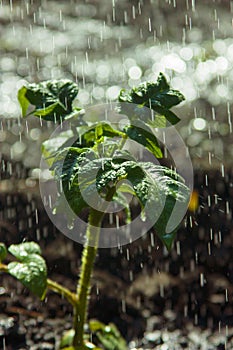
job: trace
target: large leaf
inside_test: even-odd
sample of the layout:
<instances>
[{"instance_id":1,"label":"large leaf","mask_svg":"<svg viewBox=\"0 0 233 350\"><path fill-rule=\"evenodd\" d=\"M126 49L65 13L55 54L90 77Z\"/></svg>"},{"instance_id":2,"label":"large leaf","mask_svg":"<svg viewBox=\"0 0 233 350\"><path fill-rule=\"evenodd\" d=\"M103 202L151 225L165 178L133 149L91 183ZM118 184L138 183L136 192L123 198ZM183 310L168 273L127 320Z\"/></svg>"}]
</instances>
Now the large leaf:
<instances>
[{"instance_id":1,"label":"large leaf","mask_svg":"<svg viewBox=\"0 0 233 350\"><path fill-rule=\"evenodd\" d=\"M155 184L158 185L159 192L162 196L161 195L163 205L161 214L154 224L155 230L156 228L156 233L163 243L164 243L168 250L170 250L175 237L178 226L170 232L168 232L167 226L176 203L185 207L187 207L189 200L190 193L189 189L185 186L184 181L181 176L180 176L174 171L165 167L156 165L149 163L140 163L147 175L148 183L151 183L151 190ZM153 213L149 212L149 215L152 215L151 218L153 221ZM164 200L164 195L165 197L165 203ZM155 209L156 211L156 204Z\"/></svg>"},{"instance_id":2,"label":"large leaf","mask_svg":"<svg viewBox=\"0 0 233 350\"><path fill-rule=\"evenodd\" d=\"M184 185L183 180L178 174L170 169L148 162L149 163L127 161L121 164L121 171L123 170L126 175L125 177L131 184L132 188L140 203L143 211L146 207L145 213L155 227L158 236L169 250L175 237L176 229L171 232L167 232L167 226L173 210L176 203L183 203L184 207L188 203L189 197L189 189Z\"/></svg>"},{"instance_id":3,"label":"large leaf","mask_svg":"<svg viewBox=\"0 0 233 350\"><path fill-rule=\"evenodd\" d=\"M21 88L18 93L18 99L21 106L22 116L25 117L27 113L28 108L30 104L35 107L32 113L46 120L59 121L63 120L67 116L73 113L72 103L78 92L78 88L77 84L69 80L53 80L51 81L47 81L36 84L29 84Z\"/></svg>"},{"instance_id":4,"label":"large leaf","mask_svg":"<svg viewBox=\"0 0 233 350\"><path fill-rule=\"evenodd\" d=\"M145 106L153 110L160 115L165 116L169 123L175 124L180 120L174 113L170 112L170 108L178 104L184 100L184 96L177 90L171 89L164 75L160 72L156 83L147 82L141 84L136 88L134 88L129 91L121 90L119 97L119 102L126 102L131 103L142 106Z\"/></svg>"},{"instance_id":5,"label":"large leaf","mask_svg":"<svg viewBox=\"0 0 233 350\"><path fill-rule=\"evenodd\" d=\"M139 120L138 121L134 121L133 124L131 124L125 127L124 130L129 137L131 139L137 142L142 145L147 149L157 158L162 158L162 152L159 145L156 137L151 129L143 122Z\"/></svg>"},{"instance_id":6,"label":"large leaf","mask_svg":"<svg viewBox=\"0 0 233 350\"><path fill-rule=\"evenodd\" d=\"M47 269L46 264L44 260L40 255L41 254L40 247L34 242L27 242L16 245L11 245L8 251L20 260L20 262L12 262L8 264L8 272L17 279L26 287L33 293L42 299L45 295L47 284Z\"/></svg>"}]
</instances>

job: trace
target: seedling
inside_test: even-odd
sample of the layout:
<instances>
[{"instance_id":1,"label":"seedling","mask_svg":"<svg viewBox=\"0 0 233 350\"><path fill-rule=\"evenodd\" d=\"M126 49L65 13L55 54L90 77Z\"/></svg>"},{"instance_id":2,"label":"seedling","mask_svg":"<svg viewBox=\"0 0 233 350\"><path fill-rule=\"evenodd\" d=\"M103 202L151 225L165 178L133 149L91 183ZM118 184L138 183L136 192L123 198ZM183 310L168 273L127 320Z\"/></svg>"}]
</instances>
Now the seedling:
<instances>
[{"instance_id":1,"label":"seedling","mask_svg":"<svg viewBox=\"0 0 233 350\"><path fill-rule=\"evenodd\" d=\"M0 270L8 273L16 278L34 294L43 299L48 289L60 294L73 306L73 329L64 335L61 341L60 348L68 350L99 349L90 340L90 333L95 333L99 341L97 345L110 350L126 350L126 343L121 337L114 325L105 325L97 321L89 321L89 333L84 333L84 326L87 321L88 300L90 289L90 281L98 247L100 231L104 220L108 203L113 202L119 203L124 206L125 222L131 223L131 206L127 199L127 194L136 197L143 213L153 222L155 213L161 206L161 196L166 198L160 215L153 225L158 236L165 245L169 251L175 238L176 230L167 233L166 227L176 202L187 204L189 197L189 191L181 177L174 170L149 162L138 161L129 150L124 149L127 140L132 140L142 146L156 158L162 158L162 152L153 128L166 127L167 124L175 124L180 120L170 109L185 99L179 91L171 89L164 76L161 72L156 83L144 83L129 91L122 90L119 95L119 113L128 116L128 123L116 128L114 123L107 121L85 121L85 111L73 106L73 102L78 93L78 87L74 82L67 80L48 81L37 84L28 84L19 90L18 95L23 117L34 115L42 119L59 123L69 121L71 131L58 146L56 140L45 141L42 147L42 152L50 166L51 171L58 183L62 184L62 190L71 209L77 216L82 215L83 210L88 208L89 214L84 247L82 255L82 263L76 291L72 292L59 284L47 278L47 271L46 264L41 255L40 247L34 242L26 242L16 245L11 245L8 250L17 260L6 265L1 262L6 258L7 250L4 244L0 244ZM90 203L94 191L104 201L96 208L91 207ZM64 204L58 196L56 207L57 213L64 211ZM94 168L96 176L94 180L92 176ZM144 113L146 109L154 113Z\"/></svg>"}]
</instances>

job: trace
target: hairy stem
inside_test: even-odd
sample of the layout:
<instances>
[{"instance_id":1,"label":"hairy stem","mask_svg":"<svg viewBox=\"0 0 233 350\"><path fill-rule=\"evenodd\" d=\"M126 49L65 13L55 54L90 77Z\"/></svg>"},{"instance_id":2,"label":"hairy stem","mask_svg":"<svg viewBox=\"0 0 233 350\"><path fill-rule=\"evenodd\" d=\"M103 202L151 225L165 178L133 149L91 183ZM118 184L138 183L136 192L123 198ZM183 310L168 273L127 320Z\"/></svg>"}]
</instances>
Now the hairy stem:
<instances>
[{"instance_id":1,"label":"hairy stem","mask_svg":"<svg viewBox=\"0 0 233 350\"><path fill-rule=\"evenodd\" d=\"M74 309L74 328L75 334L73 340L73 347L78 350L84 346L84 324L85 326L87 312L89 295L90 291L90 282L94 264L97 252L101 223L104 213L91 209L90 211L87 230L86 235L87 239L82 255L82 259L81 272L77 289L77 303Z\"/></svg>"}]
</instances>

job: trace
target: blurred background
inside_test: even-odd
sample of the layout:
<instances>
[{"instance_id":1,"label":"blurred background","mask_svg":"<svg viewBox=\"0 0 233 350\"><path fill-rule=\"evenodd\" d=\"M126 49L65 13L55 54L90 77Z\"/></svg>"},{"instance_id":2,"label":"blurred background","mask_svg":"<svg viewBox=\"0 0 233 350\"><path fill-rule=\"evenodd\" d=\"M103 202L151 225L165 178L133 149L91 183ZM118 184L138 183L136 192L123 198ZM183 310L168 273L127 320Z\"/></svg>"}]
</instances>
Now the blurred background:
<instances>
[{"instance_id":1,"label":"blurred background","mask_svg":"<svg viewBox=\"0 0 233 350\"><path fill-rule=\"evenodd\" d=\"M75 105L83 107L116 99L121 88L133 87L144 81L156 81L159 72L163 72L173 88L181 91L187 99L175 109L181 120L176 127L189 149L195 173L193 202L180 230L172 253L168 256L159 243L150 235L121 250L101 250L96 272L96 283L102 291L98 297L95 289L90 313L107 322L114 320L129 341L144 335L144 344L155 344L157 340L154 330L163 327L170 329L188 329L192 333L201 328L216 330L221 337L214 349L231 349L233 318L232 314L233 250L232 246L233 232L232 218L233 196L233 166L232 110L233 88L233 2L229 0L99 0L74 1L0 0L0 222L0 238L7 243L15 243L25 239L36 239L44 247L47 260L51 265L50 272L62 280L61 271L65 272L71 286L80 262L77 258L81 247L58 234L45 214L38 191L38 182L41 143L52 133L54 126L49 122L41 122L32 116L22 121L17 100L17 90L27 82L38 82L43 80L66 78L77 82L80 90ZM19 286L14 299L10 298L10 292L7 287L11 282L7 280L3 289L2 314L16 317L15 302L24 310L25 302L17 299L22 291ZM204 341L200 335L191 337L186 349L194 349L193 344ZM27 302L35 312L44 306ZM101 313L101 308L108 304L109 312ZM56 315L56 301L50 308ZM27 333L29 343L35 335ZM62 306L64 312L68 315L66 307ZM163 277L157 284L159 274ZM71 316L66 316L69 324ZM137 345L135 340L131 348ZM119 288L123 293L116 293ZM126 306L121 303L126 299Z\"/></svg>"}]
</instances>

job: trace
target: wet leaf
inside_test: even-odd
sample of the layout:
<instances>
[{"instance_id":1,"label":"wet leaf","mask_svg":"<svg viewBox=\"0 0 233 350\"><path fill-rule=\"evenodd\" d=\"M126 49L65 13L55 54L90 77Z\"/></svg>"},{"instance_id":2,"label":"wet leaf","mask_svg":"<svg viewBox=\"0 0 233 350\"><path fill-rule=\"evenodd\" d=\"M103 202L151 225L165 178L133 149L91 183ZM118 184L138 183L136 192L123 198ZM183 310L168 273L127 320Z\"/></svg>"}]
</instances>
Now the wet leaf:
<instances>
[{"instance_id":1,"label":"wet leaf","mask_svg":"<svg viewBox=\"0 0 233 350\"><path fill-rule=\"evenodd\" d=\"M170 169L151 163L138 162L131 159L129 154L124 151L120 151L111 158L97 158L97 154L92 151L86 153L81 149L71 148L67 154L66 158L63 164L61 163L62 159L57 158L53 165L57 178L63 181L63 187L67 201L74 212L78 214L91 203L100 204L100 198L106 198L107 192L112 191L111 199L121 204L126 206L127 223L130 219L130 211L124 193L128 193L137 197L141 205L143 211L146 206L146 214L153 223L155 217L155 213L161 213L154 224L157 234L169 250L175 237L175 232L168 233L166 229L174 207L177 201L185 204L189 197L189 192L182 179L178 174ZM62 212L66 208L60 207L58 200L58 210ZM119 182L119 189L117 186Z\"/></svg>"},{"instance_id":2,"label":"wet leaf","mask_svg":"<svg viewBox=\"0 0 233 350\"><path fill-rule=\"evenodd\" d=\"M38 116L45 120L58 121L62 120L66 117L73 113L72 103L78 92L78 88L77 84L69 80L50 80L52 81L47 81L36 84L29 84L21 88L18 93L18 98L21 108L22 112L22 116L25 117L30 104L35 107L35 108L31 114Z\"/></svg>"},{"instance_id":3,"label":"wet leaf","mask_svg":"<svg viewBox=\"0 0 233 350\"><path fill-rule=\"evenodd\" d=\"M180 120L173 112L169 111L171 107L175 106L184 100L184 96L177 90L171 89L164 75L160 72L156 83L147 82L141 84L137 87L132 89L129 91L121 90L119 97L119 102L126 102L136 104L136 105L145 106L153 110L160 115L165 117L170 124L175 124ZM147 117L147 122L151 121ZM142 120L144 120L142 116Z\"/></svg>"},{"instance_id":4,"label":"wet leaf","mask_svg":"<svg viewBox=\"0 0 233 350\"><path fill-rule=\"evenodd\" d=\"M167 225L168 223L176 203L182 204L186 207L189 201L190 192L184 183L184 180L174 171L165 167L156 165L149 163L140 163L140 164L147 174L149 180L146 184L152 183L151 184L150 190L154 196L156 196L156 192L153 193L153 189L154 189L158 186L157 190L159 191L157 198L159 199L160 194L162 202L160 204L158 201L153 204L155 204L154 208L162 208L162 211L154 226L156 230L156 233L161 240L165 245L168 250L170 250L176 235L177 227L171 232L167 232ZM144 201L147 196L147 191L145 191L145 195L141 197ZM153 211L148 213L150 214L152 221L154 215ZM165 203L164 200L164 195L165 197ZM153 195L152 198L153 201Z\"/></svg>"},{"instance_id":5,"label":"wet leaf","mask_svg":"<svg viewBox=\"0 0 233 350\"><path fill-rule=\"evenodd\" d=\"M40 247L37 243L33 242L25 242L23 243L14 245L14 244L12 245L8 248L9 252L13 255L18 259L21 260L31 254L36 254L41 255L41 251Z\"/></svg>"},{"instance_id":6,"label":"wet leaf","mask_svg":"<svg viewBox=\"0 0 233 350\"><path fill-rule=\"evenodd\" d=\"M47 285L47 270L46 265L44 259L39 255L35 254L32 254L21 257L21 262L12 262L8 264L8 272L17 279L34 294L42 299L44 297Z\"/></svg>"},{"instance_id":7,"label":"wet leaf","mask_svg":"<svg viewBox=\"0 0 233 350\"><path fill-rule=\"evenodd\" d=\"M131 139L137 142L142 145L147 149L157 158L162 158L162 152L159 145L156 137L151 129L143 122L139 120L134 122L128 126L124 128L124 130L129 137Z\"/></svg>"},{"instance_id":8,"label":"wet leaf","mask_svg":"<svg viewBox=\"0 0 233 350\"><path fill-rule=\"evenodd\" d=\"M25 242L20 244L15 245L11 245L8 250L13 255L21 262L11 262L8 266L8 270L10 274L19 280L26 287L33 293L43 299L44 294L46 290L47 282L47 268L44 259L40 256L41 250L38 244L34 242Z\"/></svg>"}]
</instances>

